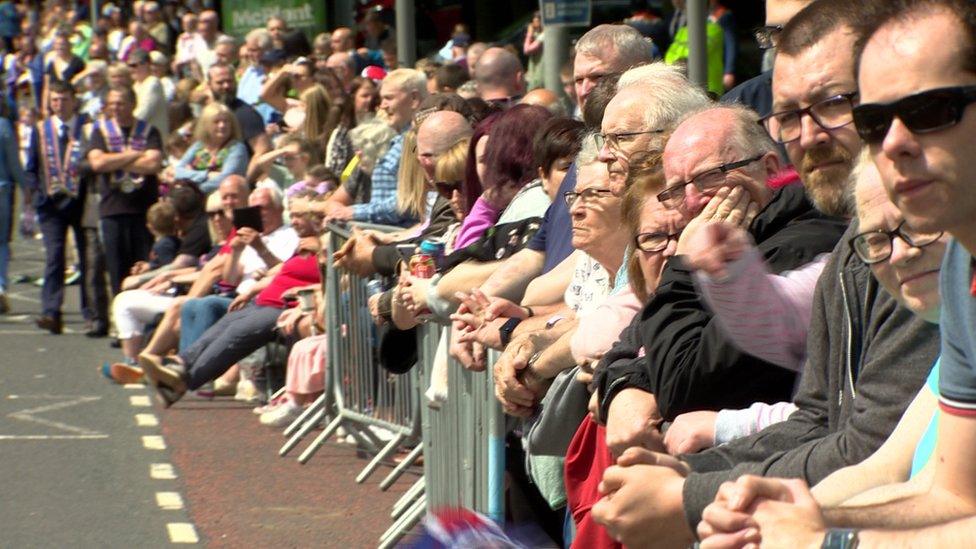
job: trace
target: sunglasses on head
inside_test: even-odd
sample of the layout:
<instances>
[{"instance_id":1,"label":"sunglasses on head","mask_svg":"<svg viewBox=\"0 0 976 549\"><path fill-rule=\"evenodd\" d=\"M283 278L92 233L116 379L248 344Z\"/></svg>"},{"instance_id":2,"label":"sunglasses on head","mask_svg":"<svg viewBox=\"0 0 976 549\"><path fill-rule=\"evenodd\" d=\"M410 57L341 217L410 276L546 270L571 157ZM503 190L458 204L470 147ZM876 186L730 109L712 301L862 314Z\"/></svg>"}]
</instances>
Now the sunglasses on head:
<instances>
[{"instance_id":1,"label":"sunglasses on head","mask_svg":"<svg viewBox=\"0 0 976 549\"><path fill-rule=\"evenodd\" d=\"M938 131L952 126L960 122L968 105L976 101L976 86L955 86L928 90L888 103L869 103L853 107L853 118L858 134L867 144L878 144L884 140L896 116L912 133L925 133Z\"/></svg>"},{"instance_id":2,"label":"sunglasses on head","mask_svg":"<svg viewBox=\"0 0 976 549\"><path fill-rule=\"evenodd\" d=\"M460 181L436 181L434 185L439 195L445 199L450 200L454 191L460 191L462 182Z\"/></svg>"}]
</instances>

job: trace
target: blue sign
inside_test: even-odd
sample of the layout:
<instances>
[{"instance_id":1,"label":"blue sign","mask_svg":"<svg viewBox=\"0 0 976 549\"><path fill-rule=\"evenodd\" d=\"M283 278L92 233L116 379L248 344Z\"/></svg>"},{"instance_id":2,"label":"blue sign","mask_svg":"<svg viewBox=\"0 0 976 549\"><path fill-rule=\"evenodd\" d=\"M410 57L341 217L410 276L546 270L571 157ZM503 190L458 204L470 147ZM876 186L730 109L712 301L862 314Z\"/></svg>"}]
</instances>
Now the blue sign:
<instances>
[{"instance_id":1,"label":"blue sign","mask_svg":"<svg viewBox=\"0 0 976 549\"><path fill-rule=\"evenodd\" d=\"M589 26L591 19L591 0L540 0L540 11L543 27L551 25L576 26Z\"/></svg>"}]
</instances>

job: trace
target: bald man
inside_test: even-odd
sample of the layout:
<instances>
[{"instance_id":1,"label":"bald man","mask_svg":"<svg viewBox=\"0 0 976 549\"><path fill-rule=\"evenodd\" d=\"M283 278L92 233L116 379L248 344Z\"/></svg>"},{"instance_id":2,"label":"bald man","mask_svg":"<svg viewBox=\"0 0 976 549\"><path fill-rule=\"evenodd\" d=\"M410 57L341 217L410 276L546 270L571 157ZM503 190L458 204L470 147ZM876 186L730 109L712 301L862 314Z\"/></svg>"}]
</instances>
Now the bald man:
<instances>
[{"instance_id":1,"label":"bald man","mask_svg":"<svg viewBox=\"0 0 976 549\"><path fill-rule=\"evenodd\" d=\"M434 170L438 158L455 144L463 139L472 135L473 131L469 123L461 114L451 111L439 111L428 116L420 126L417 137L417 157L429 182L434 180Z\"/></svg>"},{"instance_id":2,"label":"bald man","mask_svg":"<svg viewBox=\"0 0 976 549\"><path fill-rule=\"evenodd\" d=\"M524 69L518 57L506 48L493 47L486 50L480 57L474 69L475 78L481 98L490 103L500 103L506 106L512 101L519 99L524 92Z\"/></svg>"},{"instance_id":3,"label":"bald man","mask_svg":"<svg viewBox=\"0 0 976 549\"><path fill-rule=\"evenodd\" d=\"M566 115L565 108L558 94L545 88L537 88L525 94L520 103L524 104L535 105L543 107L549 110L554 116L561 117Z\"/></svg>"},{"instance_id":4,"label":"bald man","mask_svg":"<svg viewBox=\"0 0 976 549\"><path fill-rule=\"evenodd\" d=\"M356 62L351 51L339 51L332 54L327 58L326 63L327 68L333 70L342 83L344 89L348 90L351 82L355 74Z\"/></svg>"},{"instance_id":5,"label":"bald man","mask_svg":"<svg viewBox=\"0 0 976 549\"><path fill-rule=\"evenodd\" d=\"M354 49L353 35L352 30L346 27L339 27L332 31L330 38L330 44L333 52L348 52Z\"/></svg>"},{"instance_id":6,"label":"bald man","mask_svg":"<svg viewBox=\"0 0 976 549\"><path fill-rule=\"evenodd\" d=\"M392 275L399 260L396 244L408 243L419 244L422 240L441 235L450 223L456 221L448 200L437 195L428 218L429 222L419 236L405 241L380 246L375 240L367 237L357 238L354 243L342 257L336 264L364 276L375 273L386 275ZM434 170L439 157L460 141L471 137L473 130L465 117L453 111L439 111L429 115L419 127L417 137L417 156L428 181L434 181ZM436 195L436 190L427 191Z\"/></svg>"}]
</instances>

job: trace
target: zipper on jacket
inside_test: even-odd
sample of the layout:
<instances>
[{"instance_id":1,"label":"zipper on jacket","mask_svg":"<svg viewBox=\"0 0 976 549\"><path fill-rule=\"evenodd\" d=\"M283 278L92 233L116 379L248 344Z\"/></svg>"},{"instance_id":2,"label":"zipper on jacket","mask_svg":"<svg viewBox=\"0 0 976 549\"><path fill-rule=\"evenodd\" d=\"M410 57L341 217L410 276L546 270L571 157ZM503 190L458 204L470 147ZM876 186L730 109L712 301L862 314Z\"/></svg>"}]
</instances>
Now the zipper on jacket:
<instances>
[{"instance_id":1,"label":"zipper on jacket","mask_svg":"<svg viewBox=\"0 0 976 549\"><path fill-rule=\"evenodd\" d=\"M844 274L842 270L840 277L840 283L844 305L845 314L847 325L847 346L846 363L847 379L852 395L852 399L856 397L854 386L854 380L852 362L853 364L853 343L854 333L850 307ZM843 401L843 382L838 403L840 406Z\"/></svg>"}]
</instances>

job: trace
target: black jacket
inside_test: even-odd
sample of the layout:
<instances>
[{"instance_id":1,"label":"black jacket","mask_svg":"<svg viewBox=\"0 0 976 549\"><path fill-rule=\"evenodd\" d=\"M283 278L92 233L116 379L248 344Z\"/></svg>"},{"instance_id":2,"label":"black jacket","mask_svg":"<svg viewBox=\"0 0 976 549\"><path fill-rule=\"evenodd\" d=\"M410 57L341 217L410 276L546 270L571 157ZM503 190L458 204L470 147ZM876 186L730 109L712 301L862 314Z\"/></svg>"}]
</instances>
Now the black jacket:
<instances>
[{"instance_id":1,"label":"black jacket","mask_svg":"<svg viewBox=\"0 0 976 549\"><path fill-rule=\"evenodd\" d=\"M793 401L799 408L786 420L768 427L760 432L696 454L683 456L695 472L688 476L683 488L683 500L688 524L698 525L703 508L713 500L721 484L745 474L804 478L811 486L838 469L861 462L875 451L891 433L908 405L922 387L938 353L940 340L938 326L926 322L898 303L875 280L869 268L856 258L846 241L858 232L854 221L833 253L820 278L815 292L810 330L807 342L807 356L800 387Z\"/></svg>"},{"instance_id":2,"label":"black jacket","mask_svg":"<svg viewBox=\"0 0 976 549\"><path fill-rule=\"evenodd\" d=\"M433 205L431 215L431 221L420 235L394 244L379 246L373 249L372 261L375 268L378 273L385 276L393 276L400 257L396 249L396 244L420 244L423 240L441 236L457 219L448 201L439 196Z\"/></svg>"},{"instance_id":3,"label":"black jacket","mask_svg":"<svg viewBox=\"0 0 976 549\"><path fill-rule=\"evenodd\" d=\"M603 418L612 399L620 390L630 387L640 388L655 395L660 413L667 422L686 412L705 409L742 408L756 401L775 402L789 398L795 385L795 374L743 352L732 343L696 291L692 277L681 255L668 261L655 294L602 360L597 378ZM836 218L827 217L814 209L800 185L790 185L777 192L752 223L749 231L773 273L797 268L814 260L817 255L829 252L843 233L846 223ZM646 351L644 356L637 356L641 347Z\"/></svg>"}]
</instances>

